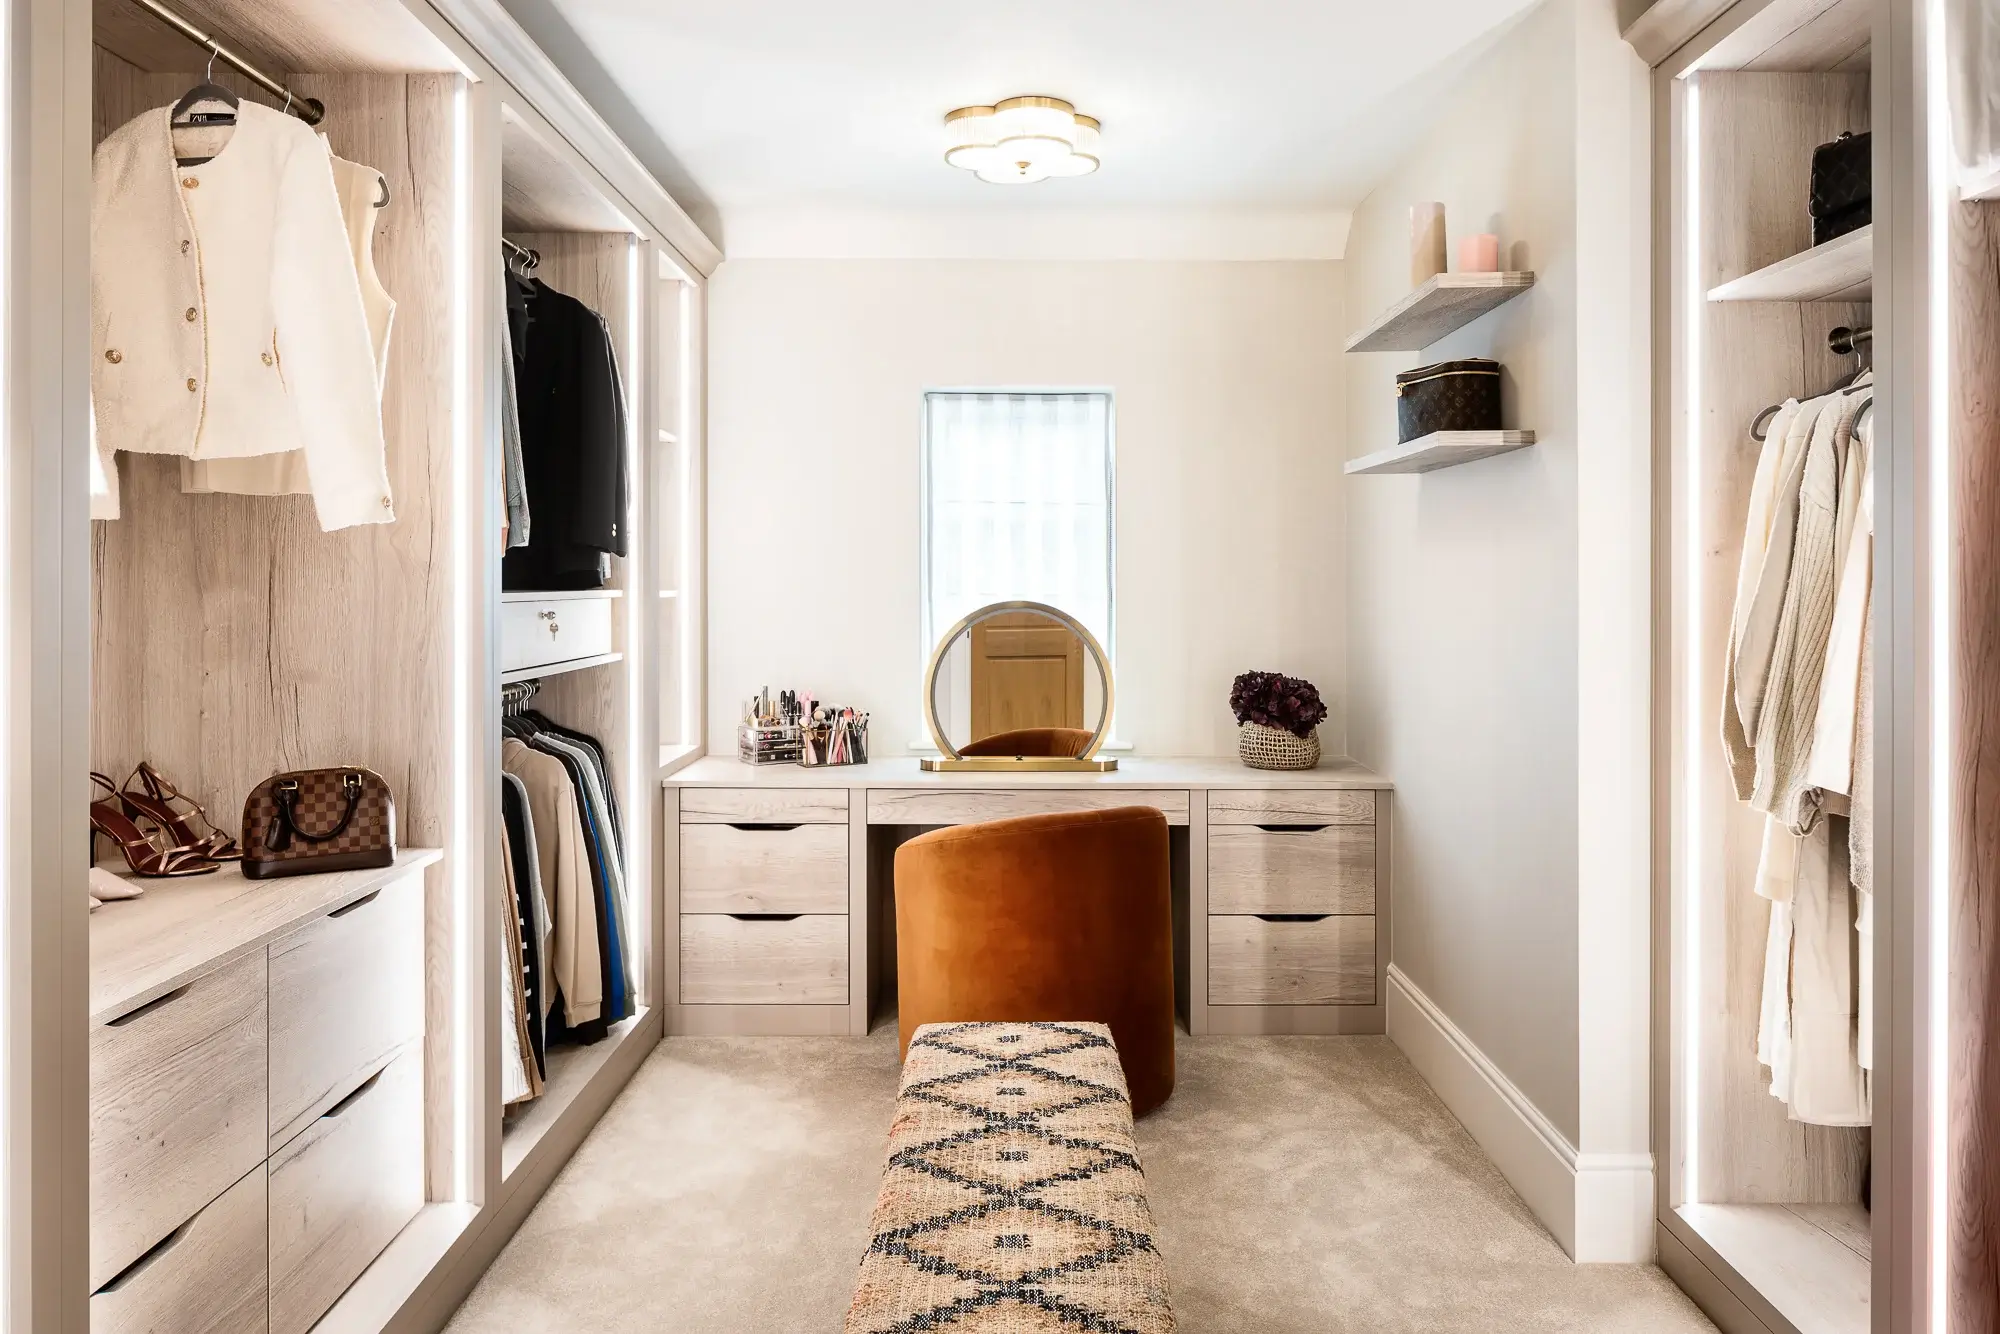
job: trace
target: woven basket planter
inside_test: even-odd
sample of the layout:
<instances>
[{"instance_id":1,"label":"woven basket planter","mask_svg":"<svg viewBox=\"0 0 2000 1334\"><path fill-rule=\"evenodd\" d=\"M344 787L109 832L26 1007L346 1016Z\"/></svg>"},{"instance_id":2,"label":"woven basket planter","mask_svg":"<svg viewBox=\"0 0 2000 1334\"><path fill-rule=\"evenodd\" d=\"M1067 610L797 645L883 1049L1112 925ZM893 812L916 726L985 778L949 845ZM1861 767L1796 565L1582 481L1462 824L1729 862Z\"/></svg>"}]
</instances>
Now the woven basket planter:
<instances>
[{"instance_id":1,"label":"woven basket planter","mask_svg":"<svg viewBox=\"0 0 2000 1334\"><path fill-rule=\"evenodd\" d=\"M1243 723L1239 731L1239 757L1244 766L1264 770L1302 770L1316 767L1321 757L1321 749L1316 730L1307 737L1301 738L1287 730L1254 723Z\"/></svg>"}]
</instances>

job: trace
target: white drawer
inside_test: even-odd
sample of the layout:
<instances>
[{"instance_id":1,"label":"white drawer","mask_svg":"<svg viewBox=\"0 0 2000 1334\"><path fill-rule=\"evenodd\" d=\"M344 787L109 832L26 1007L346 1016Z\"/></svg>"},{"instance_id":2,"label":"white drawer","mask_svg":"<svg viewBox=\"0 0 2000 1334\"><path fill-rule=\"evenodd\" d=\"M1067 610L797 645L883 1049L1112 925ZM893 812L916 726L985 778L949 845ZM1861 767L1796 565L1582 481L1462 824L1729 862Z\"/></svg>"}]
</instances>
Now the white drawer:
<instances>
[{"instance_id":1,"label":"white drawer","mask_svg":"<svg viewBox=\"0 0 2000 1334\"><path fill-rule=\"evenodd\" d=\"M1208 920L1208 1000L1211 1005L1305 1005L1372 1004L1376 1002L1376 919L1372 916L1329 916L1298 920L1272 920L1256 916L1211 916Z\"/></svg>"},{"instance_id":2,"label":"white drawer","mask_svg":"<svg viewBox=\"0 0 2000 1334\"><path fill-rule=\"evenodd\" d=\"M424 1200L423 1053L414 1046L324 1114L269 1160L270 1325L273 1334L304 1334L422 1208Z\"/></svg>"},{"instance_id":3,"label":"white drawer","mask_svg":"<svg viewBox=\"0 0 2000 1334\"><path fill-rule=\"evenodd\" d=\"M846 914L849 893L848 826L843 824L751 825L684 825L680 831L680 909L683 913Z\"/></svg>"},{"instance_id":4,"label":"white drawer","mask_svg":"<svg viewBox=\"0 0 2000 1334\"><path fill-rule=\"evenodd\" d=\"M424 875L419 871L275 941L270 948L270 1022L269 1151L274 1151L381 1067L388 1057L424 1032Z\"/></svg>"},{"instance_id":5,"label":"white drawer","mask_svg":"<svg viewBox=\"0 0 2000 1334\"><path fill-rule=\"evenodd\" d=\"M787 788L775 787L715 788L682 787L678 792L681 824L783 823L847 823L849 819L848 791L843 788Z\"/></svg>"},{"instance_id":6,"label":"white drawer","mask_svg":"<svg viewBox=\"0 0 2000 1334\"><path fill-rule=\"evenodd\" d=\"M1284 825L1373 824L1376 819L1376 795L1372 790L1290 789L1229 790L1212 788L1208 794L1208 812L1210 825Z\"/></svg>"},{"instance_id":7,"label":"white drawer","mask_svg":"<svg viewBox=\"0 0 2000 1334\"><path fill-rule=\"evenodd\" d=\"M503 672L515 672L614 652L613 600L602 596L502 602L500 631Z\"/></svg>"},{"instance_id":8,"label":"white drawer","mask_svg":"<svg viewBox=\"0 0 2000 1334\"><path fill-rule=\"evenodd\" d=\"M750 918L722 915L683 915L680 919L680 996L683 1004L846 1004L848 1000L848 916L807 915L775 918Z\"/></svg>"},{"instance_id":9,"label":"white drawer","mask_svg":"<svg viewBox=\"0 0 2000 1334\"><path fill-rule=\"evenodd\" d=\"M266 1155L266 959L261 949L93 1029L90 1036L90 1283L93 1289L112 1278L254 1168Z\"/></svg>"},{"instance_id":10,"label":"white drawer","mask_svg":"<svg viewBox=\"0 0 2000 1334\"><path fill-rule=\"evenodd\" d=\"M266 1172L261 1164L91 1296L89 1304L90 1334L193 1334L265 1334L269 1330Z\"/></svg>"},{"instance_id":11,"label":"white drawer","mask_svg":"<svg viewBox=\"0 0 2000 1334\"><path fill-rule=\"evenodd\" d=\"M1208 835L1208 912L1212 914L1301 913L1372 914L1376 911L1376 828L1372 825L1328 825L1314 826L1212 825Z\"/></svg>"}]
</instances>

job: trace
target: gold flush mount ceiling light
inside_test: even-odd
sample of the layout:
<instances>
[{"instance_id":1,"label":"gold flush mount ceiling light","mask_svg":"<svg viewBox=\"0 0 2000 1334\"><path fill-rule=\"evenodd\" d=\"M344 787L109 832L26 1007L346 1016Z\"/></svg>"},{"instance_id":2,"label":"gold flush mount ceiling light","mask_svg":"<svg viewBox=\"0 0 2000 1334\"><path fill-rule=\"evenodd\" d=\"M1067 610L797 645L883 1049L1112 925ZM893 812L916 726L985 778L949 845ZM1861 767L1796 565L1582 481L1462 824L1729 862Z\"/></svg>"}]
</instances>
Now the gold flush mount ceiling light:
<instances>
[{"instance_id":1,"label":"gold flush mount ceiling light","mask_svg":"<svg viewBox=\"0 0 2000 1334\"><path fill-rule=\"evenodd\" d=\"M988 106L971 106L952 111L945 118L948 145L945 160L953 166L972 171L982 180L994 184L1030 184L1054 177L1082 176L1096 171L1100 164L1101 127L1097 119L1077 113L1071 103L1047 96L1019 96Z\"/></svg>"}]
</instances>

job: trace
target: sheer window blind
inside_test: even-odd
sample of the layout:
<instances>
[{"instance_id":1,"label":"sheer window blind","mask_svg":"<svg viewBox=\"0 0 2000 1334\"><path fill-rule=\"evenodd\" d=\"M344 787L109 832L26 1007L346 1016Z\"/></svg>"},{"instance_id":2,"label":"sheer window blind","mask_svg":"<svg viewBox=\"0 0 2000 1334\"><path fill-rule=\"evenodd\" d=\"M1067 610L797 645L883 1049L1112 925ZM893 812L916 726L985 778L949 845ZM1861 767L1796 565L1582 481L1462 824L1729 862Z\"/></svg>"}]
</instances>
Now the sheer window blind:
<instances>
[{"instance_id":1,"label":"sheer window blind","mask_svg":"<svg viewBox=\"0 0 2000 1334\"><path fill-rule=\"evenodd\" d=\"M1104 393L1013 393L933 392L925 395L925 600L924 651L960 617L990 602L1021 599L1045 602L1078 618L1111 652L1113 540L1111 395Z\"/></svg>"}]
</instances>

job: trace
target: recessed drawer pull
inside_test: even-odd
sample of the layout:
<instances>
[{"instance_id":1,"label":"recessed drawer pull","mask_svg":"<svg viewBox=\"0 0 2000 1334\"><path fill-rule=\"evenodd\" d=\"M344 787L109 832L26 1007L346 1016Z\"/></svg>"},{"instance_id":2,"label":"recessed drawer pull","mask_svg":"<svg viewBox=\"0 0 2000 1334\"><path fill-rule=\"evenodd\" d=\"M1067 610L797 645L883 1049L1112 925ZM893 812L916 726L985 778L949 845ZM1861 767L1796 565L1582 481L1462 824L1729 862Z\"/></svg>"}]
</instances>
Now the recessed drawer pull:
<instances>
[{"instance_id":1,"label":"recessed drawer pull","mask_svg":"<svg viewBox=\"0 0 2000 1334\"><path fill-rule=\"evenodd\" d=\"M339 918L354 912L374 902L380 895L382 891L377 889L346 905L327 914L329 918Z\"/></svg>"},{"instance_id":2,"label":"recessed drawer pull","mask_svg":"<svg viewBox=\"0 0 2000 1334\"><path fill-rule=\"evenodd\" d=\"M1265 823L1254 826L1263 831L1273 833L1294 833L1307 834L1323 832L1332 826L1324 824L1275 824Z\"/></svg>"},{"instance_id":3,"label":"recessed drawer pull","mask_svg":"<svg viewBox=\"0 0 2000 1334\"><path fill-rule=\"evenodd\" d=\"M786 832L798 830L803 826L799 823L728 822L729 827L746 832Z\"/></svg>"},{"instance_id":4,"label":"recessed drawer pull","mask_svg":"<svg viewBox=\"0 0 2000 1334\"><path fill-rule=\"evenodd\" d=\"M113 1293L119 1290L143 1272L177 1245L191 1230L196 1219L190 1218L141 1255L98 1289L95 1295Z\"/></svg>"},{"instance_id":5,"label":"recessed drawer pull","mask_svg":"<svg viewBox=\"0 0 2000 1334\"><path fill-rule=\"evenodd\" d=\"M372 1075L353 1091L331 1107L323 1115L324 1120L339 1117L361 1098L378 1084L388 1067L386 1067Z\"/></svg>"},{"instance_id":6,"label":"recessed drawer pull","mask_svg":"<svg viewBox=\"0 0 2000 1334\"><path fill-rule=\"evenodd\" d=\"M1259 913L1251 915L1267 922L1280 923L1312 923L1322 921L1334 915L1325 913L1313 914L1273 913Z\"/></svg>"},{"instance_id":7,"label":"recessed drawer pull","mask_svg":"<svg viewBox=\"0 0 2000 1334\"><path fill-rule=\"evenodd\" d=\"M796 920L805 914L795 913L783 914L736 913L726 914L738 921L753 922L788 922Z\"/></svg>"},{"instance_id":8,"label":"recessed drawer pull","mask_svg":"<svg viewBox=\"0 0 2000 1334\"><path fill-rule=\"evenodd\" d=\"M106 1022L108 1027L122 1027L162 1008L185 995L192 989L194 983L190 982L172 990L121 1015Z\"/></svg>"}]
</instances>

